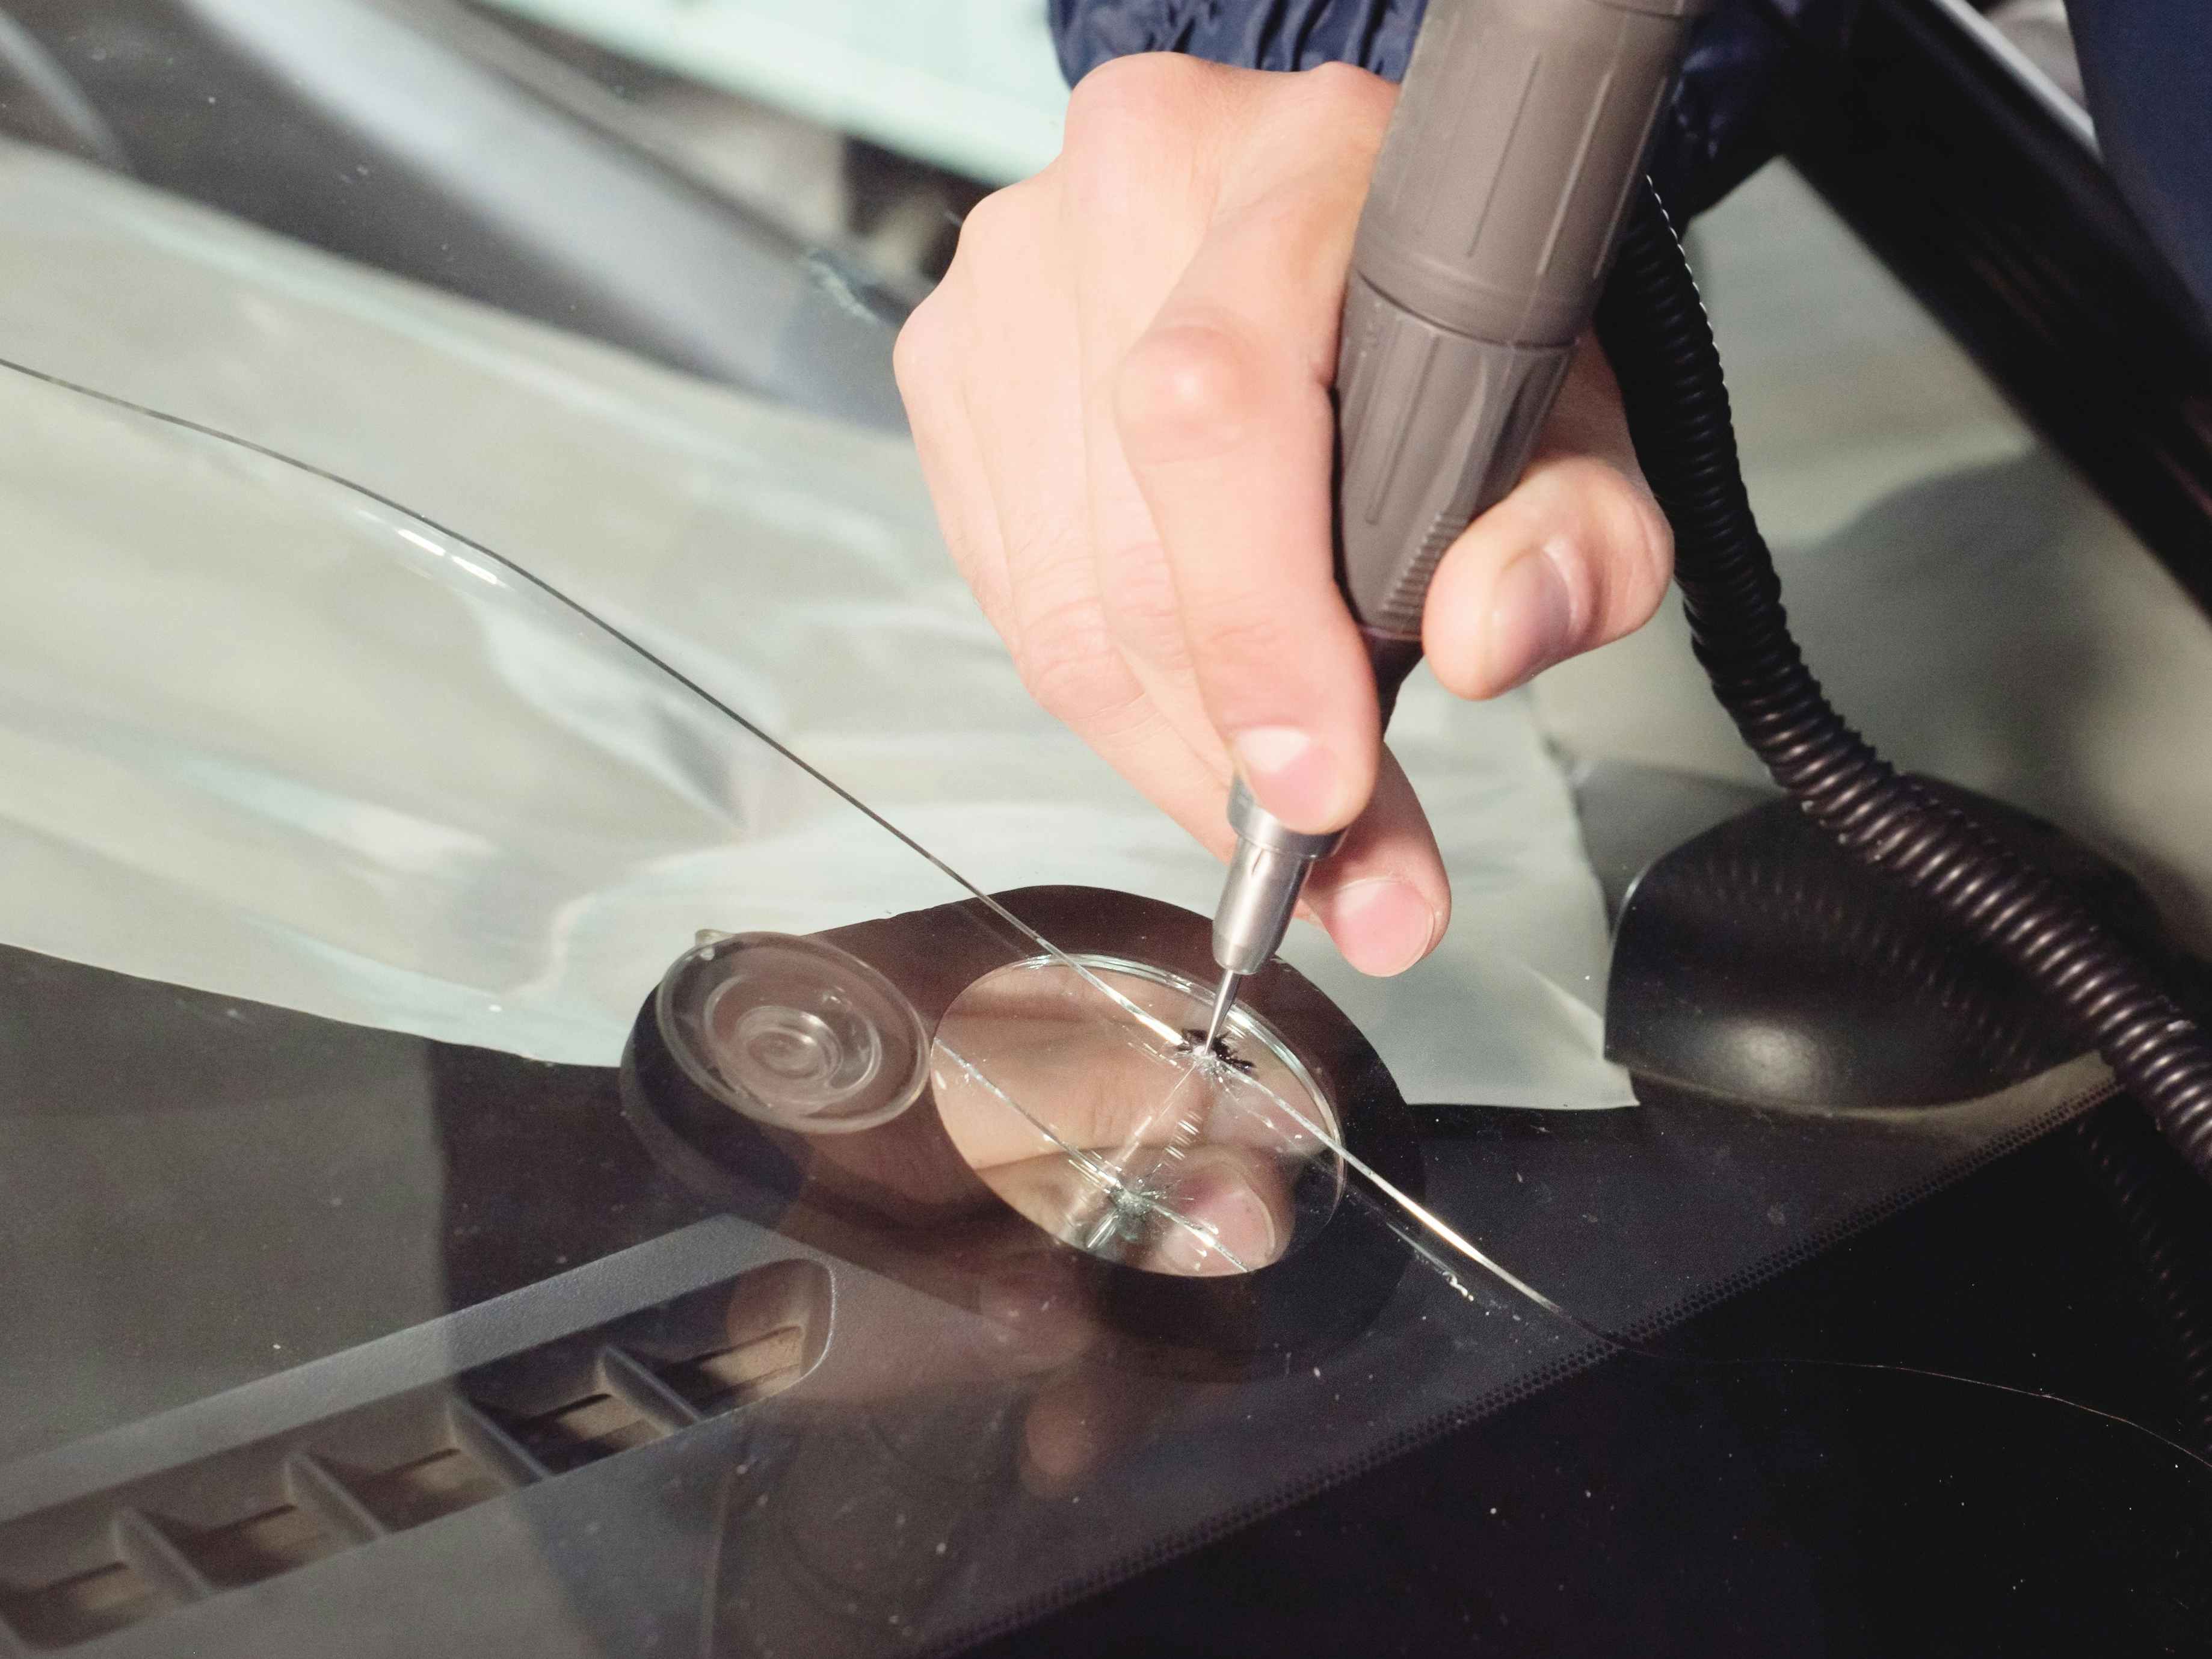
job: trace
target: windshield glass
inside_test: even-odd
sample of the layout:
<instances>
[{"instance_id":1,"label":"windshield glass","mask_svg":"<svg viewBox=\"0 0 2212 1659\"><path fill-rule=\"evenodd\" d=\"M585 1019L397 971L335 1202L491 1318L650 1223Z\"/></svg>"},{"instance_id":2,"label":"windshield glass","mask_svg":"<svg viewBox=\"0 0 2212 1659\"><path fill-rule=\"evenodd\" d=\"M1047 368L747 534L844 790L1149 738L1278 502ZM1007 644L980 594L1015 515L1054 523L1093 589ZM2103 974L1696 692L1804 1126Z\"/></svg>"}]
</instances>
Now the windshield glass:
<instances>
[{"instance_id":1,"label":"windshield glass","mask_svg":"<svg viewBox=\"0 0 2212 1659\"><path fill-rule=\"evenodd\" d=\"M899 6L635 8L225 4L24 16L82 95L0 144L0 416L12 550L0 569L0 1322L15 1334L0 1398L0 1646L447 1650L489 1630L534 1652L874 1653L960 1648L1607 1361L1674 1364L1670 1329L2103 1097L2103 1070L2073 1059L1923 1112L1763 1113L1697 1097L1638 1111L1603 1048L1608 912L1645 860L1749 801L1747 763L1718 749L1678 623L1487 705L1409 685L1390 733L1440 832L1456 903L1446 945L1400 981L1365 981L1304 926L1206 1053L1217 865L1033 704L944 556L889 368L897 320L941 270L968 206L1051 157L1064 94L1038 5L958 5L959 30ZM1820 642L1822 559L1902 510L1972 511L2032 483L2050 584L2124 538L1953 353L1908 430L1850 450L1851 410L1808 399L1805 332L1734 300L1778 246L1836 274L1831 320L1871 303L1923 355L1942 337L1787 174L1771 169L1699 228L1731 365L1747 362L1754 483ZM2001 735L1954 771L2008 782ZM1899 684L1882 718L1936 693Z\"/></svg>"}]
</instances>

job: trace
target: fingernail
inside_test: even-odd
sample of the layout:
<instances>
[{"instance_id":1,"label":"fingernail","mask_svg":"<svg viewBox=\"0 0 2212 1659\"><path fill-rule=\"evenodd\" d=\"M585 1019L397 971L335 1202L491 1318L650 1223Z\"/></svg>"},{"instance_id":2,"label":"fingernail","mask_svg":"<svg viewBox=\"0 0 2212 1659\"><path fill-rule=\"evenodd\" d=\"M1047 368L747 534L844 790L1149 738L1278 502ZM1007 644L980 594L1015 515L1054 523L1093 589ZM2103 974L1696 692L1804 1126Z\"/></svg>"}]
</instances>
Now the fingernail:
<instances>
[{"instance_id":1,"label":"fingernail","mask_svg":"<svg viewBox=\"0 0 2212 1659\"><path fill-rule=\"evenodd\" d=\"M1277 1229L1273 1212L1243 1176L1230 1174L1194 1197L1186 1188L1177 1209L1193 1225L1171 1223L1158 1248L1158 1260L1169 1272L1192 1276L1223 1275L1260 1267L1273 1261L1277 1253Z\"/></svg>"},{"instance_id":2,"label":"fingernail","mask_svg":"<svg viewBox=\"0 0 2212 1659\"><path fill-rule=\"evenodd\" d=\"M1492 678L1501 692L1522 684L1565 653L1573 624L1571 597L1555 561L1544 549L1525 552L1502 572L1495 586L1488 637Z\"/></svg>"},{"instance_id":3,"label":"fingernail","mask_svg":"<svg viewBox=\"0 0 2212 1659\"><path fill-rule=\"evenodd\" d=\"M1335 815L1338 783L1333 762L1327 750L1303 731L1285 726L1249 728L1236 736L1231 745L1241 773L1263 805L1275 816L1294 824L1326 825Z\"/></svg>"},{"instance_id":4,"label":"fingernail","mask_svg":"<svg viewBox=\"0 0 2212 1659\"><path fill-rule=\"evenodd\" d=\"M1379 977L1404 972L1423 958L1434 943L1439 920L1437 911L1415 887L1400 878L1384 877L1352 883L1334 894L1326 905L1328 930L1348 962L1362 972Z\"/></svg>"}]
</instances>

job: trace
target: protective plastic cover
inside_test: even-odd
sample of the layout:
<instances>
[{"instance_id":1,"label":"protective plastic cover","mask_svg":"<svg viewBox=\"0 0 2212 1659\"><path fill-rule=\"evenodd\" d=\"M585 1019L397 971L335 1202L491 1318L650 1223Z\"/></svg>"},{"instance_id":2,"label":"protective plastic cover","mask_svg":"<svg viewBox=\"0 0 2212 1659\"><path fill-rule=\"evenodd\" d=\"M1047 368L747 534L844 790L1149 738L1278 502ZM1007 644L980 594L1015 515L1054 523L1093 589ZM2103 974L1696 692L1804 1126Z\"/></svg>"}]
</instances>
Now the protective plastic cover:
<instances>
[{"instance_id":1,"label":"protective plastic cover","mask_svg":"<svg viewBox=\"0 0 2212 1659\"><path fill-rule=\"evenodd\" d=\"M44 152L1 146L3 354L325 465L510 556L625 629L989 888L1078 882L1211 911L1220 878L1212 860L1031 703L942 551L909 444L787 412L314 252ZM372 618L359 608L298 620L298 592L259 580L259 563L290 564L290 532L232 517L218 498L170 519L154 480L126 484L143 451L106 453L113 427L58 421L37 453L10 456L9 482L69 502L132 497L143 517L110 530L58 507L8 574L29 584L0 623L8 655L22 629L91 667L99 653L125 661L149 721L188 680L209 706L173 747L204 750L213 731L260 732L265 776L307 775L339 753L350 770L333 799L399 811L419 834L356 836L349 860L410 890L409 924L370 921L300 847L281 914L263 869L268 832L289 811L233 791L228 851L115 872L68 790L6 793L0 835L36 844L41 874L0 890L0 939L288 1006L568 1061L611 1062L639 993L696 927L799 931L934 902L940 890L850 839L871 833L739 759L720 777L685 717L561 647L527 664L488 643L444 685L413 670L429 719L387 738L332 704L271 700L268 682L199 676L191 655L226 647L188 635L224 614L302 670ZM1599 1057L1605 922L1564 780L1519 701L1457 705L1422 677L1402 700L1392 741L1428 802L1455 878L1455 926L1437 957L1386 990L1346 969L1315 931L1299 925L1288 952L1368 1030L1411 1097L1554 1107L1623 1104L1626 1080ZM167 604L103 608L97 552L164 567ZM65 763L40 732L56 681L16 723L48 746L41 771ZM502 757L542 744L550 764L525 776ZM380 639L407 631L410 599L392 598ZM351 507L330 506L350 534L369 533ZM171 902L191 915L184 939L171 937Z\"/></svg>"}]
</instances>

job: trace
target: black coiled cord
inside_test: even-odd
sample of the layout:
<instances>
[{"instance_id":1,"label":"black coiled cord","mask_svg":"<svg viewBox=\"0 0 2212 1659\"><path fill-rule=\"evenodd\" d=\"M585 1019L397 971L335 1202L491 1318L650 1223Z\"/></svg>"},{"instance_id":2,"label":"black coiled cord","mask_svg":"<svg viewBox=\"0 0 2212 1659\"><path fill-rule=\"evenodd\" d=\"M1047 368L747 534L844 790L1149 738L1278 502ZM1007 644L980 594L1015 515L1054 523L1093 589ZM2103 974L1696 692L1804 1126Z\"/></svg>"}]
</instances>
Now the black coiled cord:
<instances>
[{"instance_id":1,"label":"black coiled cord","mask_svg":"<svg viewBox=\"0 0 2212 1659\"><path fill-rule=\"evenodd\" d=\"M2154 977L2066 890L1999 842L1962 812L1899 775L1830 706L1790 633L1778 580L1743 485L1723 370L1693 277L1656 191L1641 185L1598 314L1598 331L1620 380L1638 458L1676 537L1676 569L1697 655L1742 737L1779 784L1851 854L1919 891L2023 972L2106 1060L2192 1167L2212 1180L2212 1045L2160 988Z\"/></svg>"}]
</instances>

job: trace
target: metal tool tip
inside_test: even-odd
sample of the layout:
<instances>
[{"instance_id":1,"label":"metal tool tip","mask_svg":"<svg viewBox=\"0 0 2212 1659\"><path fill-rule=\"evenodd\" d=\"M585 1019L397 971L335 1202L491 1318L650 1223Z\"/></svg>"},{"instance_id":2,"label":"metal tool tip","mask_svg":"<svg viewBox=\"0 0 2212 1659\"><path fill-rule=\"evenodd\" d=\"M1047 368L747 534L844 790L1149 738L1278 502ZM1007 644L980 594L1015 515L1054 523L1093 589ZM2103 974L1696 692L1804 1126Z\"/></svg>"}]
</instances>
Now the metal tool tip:
<instances>
[{"instance_id":1,"label":"metal tool tip","mask_svg":"<svg viewBox=\"0 0 2212 1659\"><path fill-rule=\"evenodd\" d=\"M1206 1053L1213 1052L1221 1037L1244 976L1233 971L1224 973L1215 998L1202 1047Z\"/></svg>"}]
</instances>

